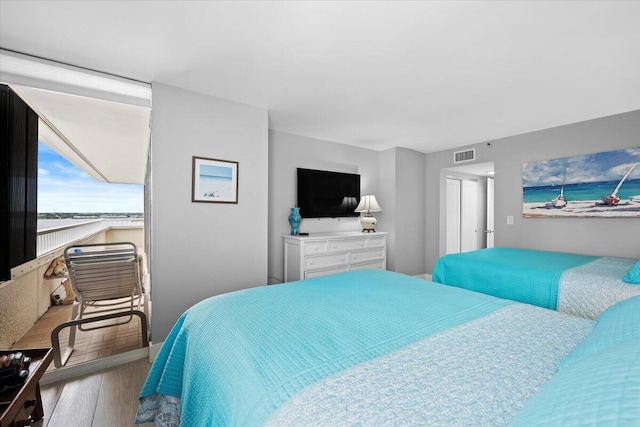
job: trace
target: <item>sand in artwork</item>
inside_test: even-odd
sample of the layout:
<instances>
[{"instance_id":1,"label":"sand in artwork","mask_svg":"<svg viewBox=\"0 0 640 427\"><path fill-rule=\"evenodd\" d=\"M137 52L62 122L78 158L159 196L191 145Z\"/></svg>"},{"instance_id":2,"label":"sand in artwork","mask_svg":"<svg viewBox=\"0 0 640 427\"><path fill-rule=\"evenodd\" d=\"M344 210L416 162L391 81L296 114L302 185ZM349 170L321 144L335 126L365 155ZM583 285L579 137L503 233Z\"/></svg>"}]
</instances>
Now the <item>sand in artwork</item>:
<instances>
[{"instance_id":1,"label":"sand in artwork","mask_svg":"<svg viewBox=\"0 0 640 427\"><path fill-rule=\"evenodd\" d=\"M599 217L640 217L640 201L621 201L617 206L609 206L605 205L599 200L592 200L588 201L570 201L562 208L553 207L550 202L527 203L523 203L523 217L574 217L578 216Z\"/></svg>"},{"instance_id":2,"label":"sand in artwork","mask_svg":"<svg viewBox=\"0 0 640 427\"><path fill-rule=\"evenodd\" d=\"M233 198L232 178L213 176L200 175L200 185L199 185L201 196L207 198L228 200Z\"/></svg>"}]
</instances>

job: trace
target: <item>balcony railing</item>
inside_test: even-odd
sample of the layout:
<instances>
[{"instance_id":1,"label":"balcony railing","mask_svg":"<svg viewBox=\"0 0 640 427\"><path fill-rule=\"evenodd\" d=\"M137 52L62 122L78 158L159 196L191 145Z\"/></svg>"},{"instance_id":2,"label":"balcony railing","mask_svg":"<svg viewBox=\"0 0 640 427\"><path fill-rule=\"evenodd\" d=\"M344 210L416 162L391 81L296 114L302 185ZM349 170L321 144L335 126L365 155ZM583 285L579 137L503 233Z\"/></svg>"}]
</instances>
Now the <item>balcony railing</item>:
<instances>
[{"instance_id":1,"label":"balcony railing","mask_svg":"<svg viewBox=\"0 0 640 427\"><path fill-rule=\"evenodd\" d=\"M124 219L102 219L108 227L143 227L144 223L144 218L128 218Z\"/></svg>"},{"instance_id":2,"label":"balcony railing","mask_svg":"<svg viewBox=\"0 0 640 427\"><path fill-rule=\"evenodd\" d=\"M36 251L38 257L42 255L68 245L81 239L94 235L111 227L143 227L145 221L141 218L127 218L125 219L99 219L86 221L81 223L60 225L46 228L38 230Z\"/></svg>"}]
</instances>

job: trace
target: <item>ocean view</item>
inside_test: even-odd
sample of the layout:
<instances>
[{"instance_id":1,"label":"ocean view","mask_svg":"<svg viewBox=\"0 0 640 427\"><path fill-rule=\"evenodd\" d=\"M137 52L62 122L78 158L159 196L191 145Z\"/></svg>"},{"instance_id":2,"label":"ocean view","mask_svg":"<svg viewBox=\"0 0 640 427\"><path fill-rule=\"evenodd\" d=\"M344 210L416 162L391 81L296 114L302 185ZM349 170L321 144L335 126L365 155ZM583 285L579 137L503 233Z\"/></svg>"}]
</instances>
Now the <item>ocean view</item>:
<instances>
[{"instance_id":1,"label":"ocean view","mask_svg":"<svg viewBox=\"0 0 640 427\"><path fill-rule=\"evenodd\" d=\"M612 193L619 181L608 181L606 182L580 183L574 184L565 184L564 189L564 194L567 201L587 201L600 200ZM561 185L553 185L551 186L529 187L523 188L523 203L540 203L549 202L553 199L560 193ZM634 196L640 196L640 179L628 179L623 185L617 193L621 200L627 200Z\"/></svg>"}]
</instances>

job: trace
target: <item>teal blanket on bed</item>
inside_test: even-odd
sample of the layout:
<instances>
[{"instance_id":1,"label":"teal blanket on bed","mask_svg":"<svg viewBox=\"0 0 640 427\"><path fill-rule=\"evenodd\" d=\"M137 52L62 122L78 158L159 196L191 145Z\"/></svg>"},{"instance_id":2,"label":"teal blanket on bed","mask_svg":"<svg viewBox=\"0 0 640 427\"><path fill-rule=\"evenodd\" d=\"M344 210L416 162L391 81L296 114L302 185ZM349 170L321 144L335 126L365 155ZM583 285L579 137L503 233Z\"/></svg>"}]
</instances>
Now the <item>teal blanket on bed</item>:
<instances>
[{"instance_id":1,"label":"teal blanket on bed","mask_svg":"<svg viewBox=\"0 0 640 427\"><path fill-rule=\"evenodd\" d=\"M445 255L436 262L432 276L434 282L463 288L499 297L555 310L557 306L560 279L564 271L587 263L598 258L594 256L511 248L491 248L456 254Z\"/></svg>"},{"instance_id":2,"label":"teal blanket on bed","mask_svg":"<svg viewBox=\"0 0 640 427\"><path fill-rule=\"evenodd\" d=\"M198 303L182 315L165 341L153 365L141 393L141 398L158 393L180 398L181 425L233 426L262 424L272 412L303 388L327 376L401 348L423 338L490 313L511 303L488 296L435 284L400 274L384 271L356 271L286 284L249 289L217 296Z\"/></svg>"}]
</instances>

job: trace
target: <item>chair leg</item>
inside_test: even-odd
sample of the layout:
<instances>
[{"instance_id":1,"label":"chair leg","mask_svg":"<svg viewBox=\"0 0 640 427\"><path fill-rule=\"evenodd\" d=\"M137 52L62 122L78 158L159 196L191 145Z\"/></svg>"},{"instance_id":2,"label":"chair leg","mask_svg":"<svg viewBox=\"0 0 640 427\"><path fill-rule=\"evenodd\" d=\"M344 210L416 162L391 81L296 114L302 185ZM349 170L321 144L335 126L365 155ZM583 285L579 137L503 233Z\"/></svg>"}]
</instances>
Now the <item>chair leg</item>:
<instances>
[{"instance_id":1,"label":"chair leg","mask_svg":"<svg viewBox=\"0 0 640 427\"><path fill-rule=\"evenodd\" d=\"M68 348L74 349L73 348L75 344L76 331L77 327L78 326L74 325L70 327L68 346ZM78 314L78 308L80 304L76 301L73 304L71 319L72 320L77 320Z\"/></svg>"},{"instance_id":2,"label":"chair leg","mask_svg":"<svg viewBox=\"0 0 640 427\"><path fill-rule=\"evenodd\" d=\"M135 315L139 317L142 331L142 343L143 347L149 347L148 332L148 325L146 315L140 311L133 311L131 312L120 312L103 315L81 319L75 319L57 326L51 333L51 340L53 345L54 361L56 367L64 366L68 360L74 348L67 348L64 355L61 356L59 342L59 334L61 330L67 327L71 327L72 328L86 323L102 321L127 316L131 317Z\"/></svg>"},{"instance_id":3,"label":"chair leg","mask_svg":"<svg viewBox=\"0 0 640 427\"><path fill-rule=\"evenodd\" d=\"M77 325L73 323L70 327L67 349L66 347L64 354L61 355L59 337L59 332L64 328L60 324L51 334L51 340L53 349L54 363L55 367L58 368L65 365L74 349ZM79 303L74 301L72 309L71 322L77 320Z\"/></svg>"}]
</instances>

